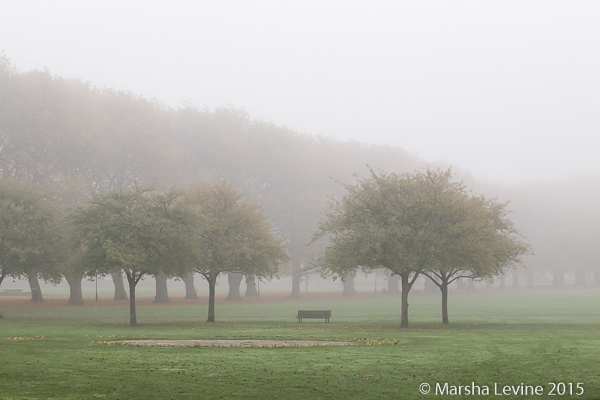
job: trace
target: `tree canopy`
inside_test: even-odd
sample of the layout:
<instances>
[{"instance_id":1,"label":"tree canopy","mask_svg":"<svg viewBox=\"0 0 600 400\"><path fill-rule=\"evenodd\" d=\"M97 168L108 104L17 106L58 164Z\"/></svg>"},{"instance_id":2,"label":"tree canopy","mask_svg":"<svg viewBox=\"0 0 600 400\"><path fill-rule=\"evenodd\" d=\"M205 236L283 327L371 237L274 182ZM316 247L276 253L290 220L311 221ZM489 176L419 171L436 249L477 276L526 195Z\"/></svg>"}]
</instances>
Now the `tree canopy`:
<instances>
[{"instance_id":1,"label":"tree canopy","mask_svg":"<svg viewBox=\"0 0 600 400\"><path fill-rule=\"evenodd\" d=\"M128 280L130 292L130 326L137 325L135 302L135 289L138 282L146 275L155 275L163 272L173 275L182 275L185 270L188 252L184 247L188 241L182 236L183 228L189 219L183 213L182 209L174 207L175 201L179 196L179 192L155 193L148 188L135 186L127 189L114 190L105 194L97 194L88 202L73 212L68 218L74 226L72 239L74 248L81 253L76 263L86 276L106 275L117 269L124 272Z\"/></svg>"},{"instance_id":2,"label":"tree canopy","mask_svg":"<svg viewBox=\"0 0 600 400\"><path fill-rule=\"evenodd\" d=\"M58 216L55 208L48 200L46 195L32 186L9 178L0 179L0 284L8 275L16 278L24 276L41 275L43 279L54 281L61 280L58 265L63 255L61 245L61 232L58 226Z\"/></svg>"},{"instance_id":3,"label":"tree canopy","mask_svg":"<svg viewBox=\"0 0 600 400\"><path fill-rule=\"evenodd\" d=\"M365 271L382 267L401 277L402 287L402 304L401 327L408 327L408 294L419 274L426 270L449 271L445 268L471 269L479 274L494 274L528 248L514 240L512 225L505 218L504 206L471 195L461 183L453 182L451 171L428 170L412 174L376 173L372 170L370 178L359 178L356 184L345 184L346 194L342 201L332 201L315 239L325 236L329 236L329 245L318 262L325 271L341 277L361 266Z\"/></svg>"},{"instance_id":4,"label":"tree canopy","mask_svg":"<svg viewBox=\"0 0 600 400\"><path fill-rule=\"evenodd\" d=\"M442 295L442 324L448 324L448 285L462 277L473 279L491 279L503 274L507 268L521 264L523 255L530 253L530 246L522 241L520 233L508 217L507 203L501 203L493 199L487 199L483 196L473 195L462 182L452 182L449 170L445 175L436 202L436 211L438 215L433 232L437 236L435 248L436 252L434 261L421 272L428 277L440 288Z\"/></svg>"},{"instance_id":5,"label":"tree canopy","mask_svg":"<svg viewBox=\"0 0 600 400\"><path fill-rule=\"evenodd\" d=\"M299 278L312 271L305 268L320 246L306 246L319 224L320 215L326 206L328 194L342 195L342 190L330 177L353 183L352 173L368 174L365 164L400 174L424 166L423 160L399 147L348 142L305 134L252 117L241 108L223 107L212 110L189 107L173 109L129 92L97 87L81 81L53 76L47 71L18 71L5 56L0 55L0 176L35 184L47 191L56 203L68 208L74 208L83 203L93 194L133 186L135 182L163 189L170 187L182 188L218 180L229 181L262 207L277 236L282 238L292 261L283 266L292 276L292 296L299 296ZM536 259L527 259L529 265L558 269L567 264L579 269L592 267L596 248L588 245L596 235L582 235L579 222L592 232L592 219L571 214L585 197L581 189L591 187L588 180L581 180L557 189L554 181L546 184L551 190L530 194L530 185L511 193L517 223L536 246ZM495 195L503 188L490 184L486 191ZM593 195L584 205L593 214ZM81 279L74 273L69 282L71 288ZM482 183L470 180L471 188Z\"/></svg>"},{"instance_id":6,"label":"tree canopy","mask_svg":"<svg viewBox=\"0 0 600 400\"><path fill-rule=\"evenodd\" d=\"M182 205L192 211L192 228L190 234L191 241L190 246L194 249L192 263L194 272L201 274L209 283L209 299L208 322L215 322L214 305L216 278L223 273L242 273L264 278L272 278L277 272L280 264L288 260L281 240L275 237L267 220L256 204L244 201L241 194L230 184L218 183L211 185L194 188L185 194Z\"/></svg>"},{"instance_id":7,"label":"tree canopy","mask_svg":"<svg viewBox=\"0 0 600 400\"><path fill-rule=\"evenodd\" d=\"M337 189L330 176L346 180L353 172L362 173L365 163L401 172L422 165L416 156L396 147L370 145L307 135L250 116L242 108L224 107L211 110L188 107L173 109L128 92L95 87L85 82L53 76L47 71L22 72L13 67L9 59L0 55L0 175L36 183L50 190L55 198L69 208L74 208L87 200L92 193L101 193L139 183L145 185L152 184L161 189L173 187L180 188L222 180L232 183L254 201L261 205L278 236L286 239L286 247L291 257L292 289L294 296L298 296L300 278L307 272L301 268L316 250L306 246L318 224L320 214L326 205L327 195Z\"/></svg>"}]
</instances>

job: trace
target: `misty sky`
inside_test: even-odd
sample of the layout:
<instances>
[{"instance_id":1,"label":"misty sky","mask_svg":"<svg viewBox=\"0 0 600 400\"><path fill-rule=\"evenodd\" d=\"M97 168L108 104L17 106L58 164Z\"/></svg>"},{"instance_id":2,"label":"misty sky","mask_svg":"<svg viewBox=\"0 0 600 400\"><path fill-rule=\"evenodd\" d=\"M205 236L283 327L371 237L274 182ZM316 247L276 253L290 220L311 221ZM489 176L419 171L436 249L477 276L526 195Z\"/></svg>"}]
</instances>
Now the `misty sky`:
<instances>
[{"instance_id":1,"label":"misty sky","mask_svg":"<svg viewBox=\"0 0 600 400\"><path fill-rule=\"evenodd\" d=\"M444 160L493 181L518 182L523 180L561 178L581 172L600 172L600 1L361 1L112 1L51 1L3 0L0 6L0 48L19 70L48 69L52 74L81 79L99 86L126 90L177 107L187 104L213 109L227 104L245 109L253 116L305 133L373 143L387 143L405 148L428 161Z\"/></svg>"}]
</instances>

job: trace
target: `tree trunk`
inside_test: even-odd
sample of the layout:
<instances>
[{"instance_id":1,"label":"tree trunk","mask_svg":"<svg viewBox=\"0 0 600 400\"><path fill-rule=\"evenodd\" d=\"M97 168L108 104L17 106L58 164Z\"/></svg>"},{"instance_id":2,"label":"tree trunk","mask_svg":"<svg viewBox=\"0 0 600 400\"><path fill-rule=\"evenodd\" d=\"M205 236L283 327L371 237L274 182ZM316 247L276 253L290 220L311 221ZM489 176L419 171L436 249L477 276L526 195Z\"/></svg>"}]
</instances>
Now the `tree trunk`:
<instances>
[{"instance_id":1,"label":"tree trunk","mask_svg":"<svg viewBox=\"0 0 600 400\"><path fill-rule=\"evenodd\" d=\"M245 297L259 297L259 294L257 290L256 279L257 278L253 275L245 275L246 287Z\"/></svg>"},{"instance_id":2,"label":"tree trunk","mask_svg":"<svg viewBox=\"0 0 600 400\"><path fill-rule=\"evenodd\" d=\"M356 271L352 271L352 272L345 276L343 280L343 291L342 296L352 296L356 294L356 292L354 284L354 278L356 274Z\"/></svg>"},{"instance_id":3,"label":"tree trunk","mask_svg":"<svg viewBox=\"0 0 600 400\"><path fill-rule=\"evenodd\" d=\"M401 317L401 321L400 328L408 328L409 324L408 313L408 306L409 308L408 298L409 292L415 280L414 278L412 282L410 280L410 273L402 273L401 275L402 291L401 296L402 302Z\"/></svg>"},{"instance_id":4,"label":"tree trunk","mask_svg":"<svg viewBox=\"0 0 600 400\"><path fill-rule=\"evenodd\" d=\"M511 274L512 276L512 286L515 287L519 287L519 279L518 272L515 270L513 270Z\"/></svg>"},{"instance_id":5,"label":"tree trunk","mask_svg":"<svg viewBox=\"0 0 600 400\"><path fill-rule=\"evenodd\" d=\"M575 285L585 285L585 270L576 270L575 273L576 274L575 278Z\"/></svg>"},{"instance_id":6,"label":"tree trunk","mask_svg":"<svg viewBox=\"0 0 600 400\"><path fill-rule=\"evenodd\" d=\"M169 303L170 301L168 293L167 282L168 277L165 273L161 273L155 276L156 286L156 293L154 303Z\"/></svg>"},{"instance_id":7,"label":"tree trunk","mask_svg":"<svg viewBox=\"0 0 600 400\"><path fill-rule=\"evenodd\" d=\"M113 282L115 287L114 300L128 300L128 298L127 294L125 290L123 275L120 270L117 272L112 272L111 275Z\"/></svg>"},{"instance_id":8,"label":"tree trunk","mask_svg":"<svg viewBox=\"0 0 600 400\"><path fill-rule=\"evenodd\" d=\"M65 277L69 285L70 291L70 297L67 303L69 305L84 305L84 301L82 295L82 282L83 276L80 274L66 274Z\"/></svg>"},{"instance_id":9,"label":"tree trunk","mask_svg":"<svg viewBox=\"0 0 600 400\"><path fill-rule=\"evenodd\" d=\"M183 279L185 286L186 294L185 299L197 299L199 298L196 292L194 285L194 274L190 271Z\"/></svg>"},{"instance_id":10,"label":"tree trunk","mask_svg":"<svg viewBox=\"0 0 600 400\"><path fill-rule=\"evenodd\" d=\"M500 276L500 286L499 288L501 291L505 290L506 286L506 278L504 274Z\"/></svg>"},{"instance_id":11,"label":"tree trunk","mask_svg":"<svg viewBox=\"0 0 600 400\"><path fill-rule=\"evenodd\" d=\"M28 280L31 291L31 301L34 302L43 302L43 297L38 278L36 273L27 273Z\"/></svg>"},{"instance_id":12,"label":"tree trunk","mask_svg":"<svg viewBox=\"0 0 600 400\"><path fill-rule=\"evenodd\" d=\"M137 318L135 298L135 294L136 286L141 278L141 274L138 278L135 273L131 274L128 272L126 272L126 275L129 286L130 294L129 298L130 306L130 326L137 326Z\"/></svg>"},{"instance_id":13,"label":"tree trunk","mask_svg":"<svg viewBox=\"0 0 600 400\"><path fill-rule=\"evenodd\" d=\"M302 277L301 262L299 261L292 260L292 289L291 298L301 298L300 289L300 285Z\"/></svg>"},{"instance_id":14,"label":"tree trunk","mask_svg":"<svg viewBox=\"0 0 600 400\"><path fill-rule=\"evenodd\" d=\"M129 279L129 276L128 279L130 294L129 298L130 304L130 326L137 326L137 317L135 299L135 295L136 283L134 279Z\"/></svg>"},{"instance_id":15,"label":"tree trunk","mask_svg":"<svg viewBox=\"0 0 600 400\"><path fill-rule=\"evenodd\" d=\"M388 279L388 282L387 293L394 294L396 294L400 292L399 288L399 284L401 277L398 275L390 275Z\"/></svg>"},{"instance_id":16,"label":"tree trunk","mask_svg":"<svg viewBox=\"0 0 600 400\"><path fill-rule=\"evenodd\" d=\"M439 287L441 291L442 299L442 324L449 324L448 309L448 283L446 282L442 282Z\"/></svg>"},{"instance_id":17,"label":"tree trunk","mask_svg":"<svg viewBox=\"0 0 600 400\"><path fill-rule=\"evenodd\" d=\"M534 284L534 277L533 272L532 270L528 270L527 273L527 283L526 283L528 288L533 288Z\"/></svg>"},{"instance_id":18,"label":"tree trunk","mask_svg":"<svg viewBox=\"0 0 600 400\"><path fill-rule=\"evenodd\" d=\"M467 278L467 291L475 291L474 280L473 278Z\"/></svg>"},{"instance_id":19,"label":"tree trunk","mask_svg":"<svg viewBox=\"0 0 600 400\"><path fill-rule=\"evenodd\" d=\"M229 290L227 300L242 300L240 292L240 287L242 280L244 276L243 274L235 273L228 273L228 278Z\"/></svg>"},{"instance_id":20,"label":"tree trunk","mask_svg":"<svg viewBox=\"0 0 600 400\"><path fill-rule=\"evenodd\" d=\"M215 297L216 289L215 291L216 281L216 277L212 279L206 279L208 280L209 288L209 298L208 313L208 317L207 322L215 322Z\"/></svg>"}]
</instances>

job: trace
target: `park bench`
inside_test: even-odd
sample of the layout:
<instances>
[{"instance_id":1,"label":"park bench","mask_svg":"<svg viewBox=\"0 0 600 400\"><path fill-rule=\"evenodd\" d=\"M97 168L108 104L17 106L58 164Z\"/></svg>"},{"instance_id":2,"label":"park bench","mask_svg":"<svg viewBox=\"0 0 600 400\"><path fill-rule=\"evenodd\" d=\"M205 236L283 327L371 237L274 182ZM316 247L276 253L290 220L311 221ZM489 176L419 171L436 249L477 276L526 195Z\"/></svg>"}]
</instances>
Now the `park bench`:
<instances>
[{"instance_id":1,"label":"park bench","mask_svg":"<svg viewBox=\"0 0 600 400\"><path fill-rule=\"evenodd\" d=\"M298 310L298 315L295 317L298 319L299 323L302 323L302 319L305 318L324 318L328 324L331 314L331 310Z\"/></svg>"}]
</instances>

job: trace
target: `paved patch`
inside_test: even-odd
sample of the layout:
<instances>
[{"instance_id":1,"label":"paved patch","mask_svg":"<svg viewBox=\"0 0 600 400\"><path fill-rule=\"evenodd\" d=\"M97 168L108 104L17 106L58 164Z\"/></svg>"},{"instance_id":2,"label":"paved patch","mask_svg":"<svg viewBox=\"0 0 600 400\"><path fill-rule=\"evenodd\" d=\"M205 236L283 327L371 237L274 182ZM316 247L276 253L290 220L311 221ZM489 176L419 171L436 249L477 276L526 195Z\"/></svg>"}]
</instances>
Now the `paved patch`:
<instances>
[{"instance_id":1,"label":"paved patch","mask_svg":"<svg viewBox=\"0 0 600 400\"><path fill-rule=\"evenodd\" d=\"M153 346L157 345L164 346L194 346L233 347L295 347L324 346L358 345L358 342L336 341L317 341L295 340L255 340L250 340L126 340L122 343Z\"/></svg>"}]
</instances>

